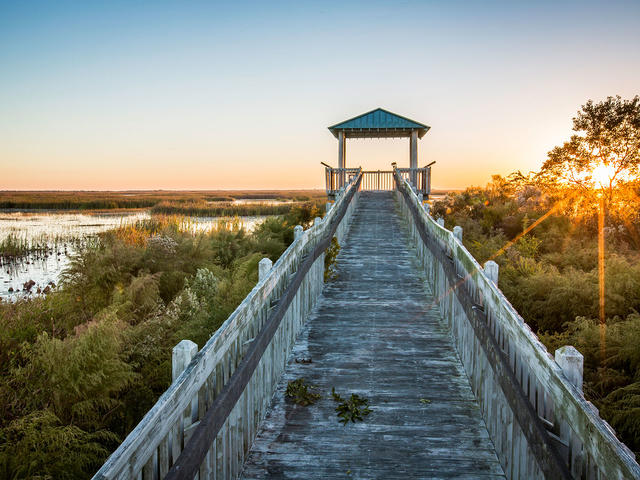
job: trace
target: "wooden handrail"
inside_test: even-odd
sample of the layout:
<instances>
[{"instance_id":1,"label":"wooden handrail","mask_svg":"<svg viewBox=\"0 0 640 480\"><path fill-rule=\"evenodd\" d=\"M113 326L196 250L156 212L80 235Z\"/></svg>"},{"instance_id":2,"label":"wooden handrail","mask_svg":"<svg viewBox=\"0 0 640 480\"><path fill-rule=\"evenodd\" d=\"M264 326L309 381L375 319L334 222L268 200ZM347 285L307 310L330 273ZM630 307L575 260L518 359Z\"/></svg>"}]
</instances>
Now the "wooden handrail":
<instances>
[{"instance_id":1,"label":"wooden handrail","mask_svg":"<svg viewBox=\"0 0 640 480\"><path fill-rule=\"evenodd\" d=\"M420 220L420 212L416 203L409 200L411 189L401 188L400 190L413 217L418 234L431 253L442 265L452 294L456 296L466 315L481 346L489 360L489 364L495 373L504 394L521 428L545 478L556 479L572 479L571 474L553 445L548 433L545 429L542 422L529 402L522 388L517 381L514 373L510 368L508 359L489 330L484 312L477 308L468 290L467 280L471 280L470 272L461 280L454 261L448 257L447 251L442 249L429 234L424 224ZM403 181L397 176L395 181Z\"/></svg>"},{"instance_id":2,"label":"wooden handrail","mask_svg":"<svg viewBox=\"0 0 640 480\"><path fill-rule=\"evenodd\" d=\"M258 334L273 311L271 307L281 300L296 271L303 267L307 257L331 230L341 240L347 229L345 222L335 220L338 214L346 210L349 216L354 208L357 187L351 183L325 216L325 220L316 223L293 242L273 266L266 277L262 279L195 356L186 368L94 476L95 480L139 478L164 478L181 454L183 443L188 444L189 436L194 434L208 411L221 396L222 390L248 353L246 346L252 347ZM250 407L244 415L236 404L230 416L225 419L224 427L208 455L210 463L203 467L205 472L215 470L220 474L235 475L241 466L239 462L246 451L266 410L268 399L278 377L266 374L261 361L262 370L251 378L251 396L243 395L243 406ZM322 260L316 258L312 268L303 279L304 284L281 324L282 334L269 345L271 360L275 365L283 366L284 355L321 291L324 266ZM236 432L230 447L234 453L226 460L217 463L214 455L216 443L229 439L231 432ZM236 394L228 391L225 402L221 399L218 403L231 404ZM198 412L190 411L197 398ZM242 383L234 382L236 387Z\"/></svg>"},{"instance_id":3,"label":"wooden handrail","mask_svg":"<svg viewBox=\"0 0 640 480\"><path fill-rule=\"evenodd\" d=\"M409 217L410 230L418 245L418 252L426 268L443 315L447 320L474 392L479 402L499 458L509 477L530 478L545 472L548 478L561 478L568 473L573 477L617 479L640 478L640 468L632 452L617 439L610 426L600 417L595 409L565 376L560 367L495 284L453 233L437 223L424 209L408 182L397 173L395 177L403 209ZM550 444L555 453L545 455ZM502 440L505 434L511 439L506 443ZM540 472L528 470L533 464ZM547 432L545 436L540 429L540 423ZM522 405L523 397L528 405Z\"/></svg>"},{"instance_id":4,"label":"wooden handrail","mask_svg":"<svg viewBox=\"0 0 640 480\"><path fill-rule=\"evenodd\" d=\"M192 480L197 473L213 441L253 375L258 364L297 292L304 278L315 262L327 249L362 179L360 174L332 220L332 224L324 236L302 262L278 303L277 307L253 341L246 355L230 379L198 425L182 453L165 478L169 480Z\"/></svg>"}]
</instances>

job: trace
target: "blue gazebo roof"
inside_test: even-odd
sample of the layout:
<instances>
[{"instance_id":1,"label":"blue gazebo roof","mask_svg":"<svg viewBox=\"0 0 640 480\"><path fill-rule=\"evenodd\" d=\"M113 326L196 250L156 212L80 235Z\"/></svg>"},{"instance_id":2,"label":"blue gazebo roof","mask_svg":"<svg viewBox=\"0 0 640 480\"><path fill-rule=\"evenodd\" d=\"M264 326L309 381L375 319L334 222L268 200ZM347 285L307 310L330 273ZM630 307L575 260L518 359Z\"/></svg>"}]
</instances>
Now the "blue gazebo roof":
<instances>
[{"instance_id":1,"label":"blue gazebo roof","mask_svg":"<svg viewBox=\"0 0 640 480\"><path fill-rule=\"evenodd\" d=\"M398 137L406 137L410 136L412 131L417 131L420 138L426 134L430 127L426 125L388 111L381 108L378 108L332 126L328 128L337 139L340 130L344 132L346 138Z\"/></svg>"}]
</instances>

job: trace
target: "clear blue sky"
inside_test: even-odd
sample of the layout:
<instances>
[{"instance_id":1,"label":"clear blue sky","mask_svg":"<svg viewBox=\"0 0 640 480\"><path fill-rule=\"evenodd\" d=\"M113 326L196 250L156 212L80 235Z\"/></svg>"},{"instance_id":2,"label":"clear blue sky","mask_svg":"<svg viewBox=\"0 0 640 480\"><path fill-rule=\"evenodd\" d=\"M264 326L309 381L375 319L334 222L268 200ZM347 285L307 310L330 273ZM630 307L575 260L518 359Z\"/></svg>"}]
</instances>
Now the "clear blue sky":
<instances>
[{"instance_id":1,"label":"clear blue sky","mask_svg":"<svg viewBox=\"0 0 640 480\"><path fill-rule=\"evenodd\" d=\"M320 161L336 164L337 146L326 126L380 106L432 126L419 145L420 165L435 160L434 185L453 188L486 183L491 174L539 168L549 150L569 137L572 117L584 101L618 94L628 98L640 93L640 2L286 2L24 2L0 3L0 189L259 188L322 187ZM408 163L407 140L358 141L348 145L348 164L385 169L391 162Z\"/></svg>"}]
</instances>

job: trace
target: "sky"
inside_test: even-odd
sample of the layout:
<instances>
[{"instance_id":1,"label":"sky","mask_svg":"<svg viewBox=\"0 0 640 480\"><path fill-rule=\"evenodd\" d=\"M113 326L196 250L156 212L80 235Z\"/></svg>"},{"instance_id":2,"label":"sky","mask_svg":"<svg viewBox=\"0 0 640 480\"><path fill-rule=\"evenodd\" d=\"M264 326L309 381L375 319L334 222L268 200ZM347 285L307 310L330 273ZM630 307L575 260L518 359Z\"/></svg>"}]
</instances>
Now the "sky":
<instances>
[{"instance_id":1,"label":"sky","mask_svg":"<svg viewBox=\"0 0 640 480\"><path fill-rule=\"evenodd\" d=\"M435 161L432 172L434 188L457 188L488 183L492 174L539 170L549 151L569 138L574 114L589 98L597 101L616 94L628 99L640 93L640 1L548 1L522 2L514 1L274 2L127 2L8 2L0 0L0 190L244 189L324 188L322 162L337 165L337 142L326 127L379 106L432 127L418 143L419 166ZM408 166L408 139L348 140L346 165L387 170L392 162Z\"/></svg>"}]
</instances>

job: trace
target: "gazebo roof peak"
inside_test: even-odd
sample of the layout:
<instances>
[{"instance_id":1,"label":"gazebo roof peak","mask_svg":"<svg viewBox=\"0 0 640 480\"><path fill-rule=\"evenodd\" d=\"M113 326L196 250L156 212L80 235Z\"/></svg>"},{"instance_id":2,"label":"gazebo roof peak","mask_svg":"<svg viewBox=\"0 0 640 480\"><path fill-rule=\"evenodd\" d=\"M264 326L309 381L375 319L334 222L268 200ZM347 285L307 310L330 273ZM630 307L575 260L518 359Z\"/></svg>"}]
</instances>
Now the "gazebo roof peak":
<instances>
[{"instance_id":1,"label":"gazebo roof peak","mask_svg":"<svg viewBox=\"0 0 640 480\"><path fill-rule=\"evenodd\" d=\"M332 126L328 127L332 134L337 138L340 131L344 132L345 138L365 138L388 137L409 137L412 131L417 131L421 139L431 127L380 108L377 109L367 112Z\"/></svg>"}]
</instances>

